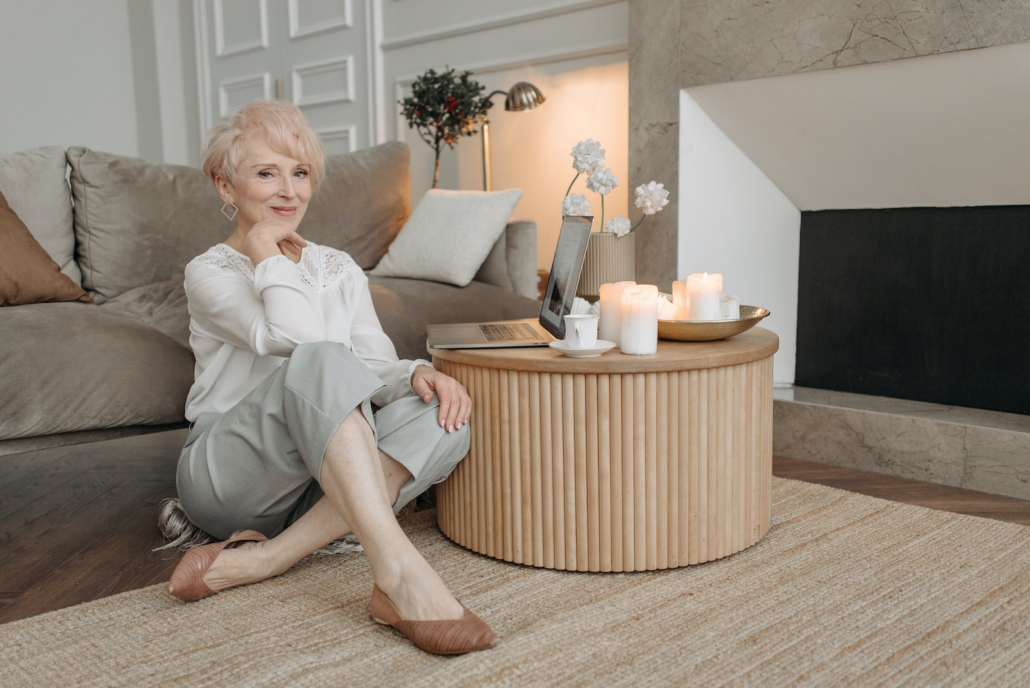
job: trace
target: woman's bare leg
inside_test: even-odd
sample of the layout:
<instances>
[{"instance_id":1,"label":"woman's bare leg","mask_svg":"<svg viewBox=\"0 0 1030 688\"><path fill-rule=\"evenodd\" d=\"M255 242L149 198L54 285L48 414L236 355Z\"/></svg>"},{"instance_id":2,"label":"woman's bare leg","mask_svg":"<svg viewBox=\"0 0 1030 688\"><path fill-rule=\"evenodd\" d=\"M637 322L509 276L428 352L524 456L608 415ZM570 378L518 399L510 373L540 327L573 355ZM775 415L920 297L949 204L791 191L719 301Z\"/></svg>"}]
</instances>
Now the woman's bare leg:
<instances>
[{"instance_id":1,"label":"woman's bare leg","mask_svg":"<svg viewBox=\"0 0 1030 688\"><path fill-rule=\"evenodd\" d=\"M238 547L221 552L204 576L204 583L214 591L259 581L283 573L305 556L333 541L353 532L352 528L342 518L331 500L323 496L312 508L276 537L261 543L246 543ZM403 486L411 476L404 466L376 449L391 505L395 502Z\"/></svg>"},{"instance_id":2,"label":"woman's bare leg","mask_svg":"<svg viewBox=\"0 0 1030 688\"><path fill-rule=\"evenodd\" d=\"M386 477L379 461L374 459L378 452L372 431L359 409L355 409L348 415L330 441L322 464L320 484L344 522L350 525L361 543L369 560L375 582L393 603L402 617L409 620L462 619L464 611L435 572L406 537L394 516Z\"/></svg>"}]
</instances>

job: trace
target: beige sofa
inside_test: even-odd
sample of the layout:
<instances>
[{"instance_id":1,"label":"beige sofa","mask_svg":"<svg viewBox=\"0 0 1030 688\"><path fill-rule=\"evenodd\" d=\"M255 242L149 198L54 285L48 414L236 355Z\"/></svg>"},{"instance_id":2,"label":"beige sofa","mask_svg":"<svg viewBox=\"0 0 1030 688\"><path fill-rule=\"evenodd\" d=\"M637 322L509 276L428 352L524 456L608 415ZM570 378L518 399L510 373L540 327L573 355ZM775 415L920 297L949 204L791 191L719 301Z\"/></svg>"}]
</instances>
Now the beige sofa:
<instances>
[{"instance_id":1,"label":"beige sofa","mask_svg":"<svg viewBox=\"0 0 1030 688\"><path fill-rule=\"evenodd\" d=\"M0 307L0 455L181 425L185 399L193 378L194 359L188 345L189 321L181 276L188 261L230 234L233 225L218 213L221 203L211 184L198 169L153 163L77 148L48 147L0 157L0 191L33 235L68 276L85 288L96 303L49 303ZM372 297L381 320L402 358L424 357L426 324L536 316L536 228L532 222L511 222L471 284L463 288L422 280L370 277ZM299 229L307 239L347 251L365 270L375 266L410 214L409 150L403 143L391 143L328 159L326 178Z\"/></svg>"}]
</instances>

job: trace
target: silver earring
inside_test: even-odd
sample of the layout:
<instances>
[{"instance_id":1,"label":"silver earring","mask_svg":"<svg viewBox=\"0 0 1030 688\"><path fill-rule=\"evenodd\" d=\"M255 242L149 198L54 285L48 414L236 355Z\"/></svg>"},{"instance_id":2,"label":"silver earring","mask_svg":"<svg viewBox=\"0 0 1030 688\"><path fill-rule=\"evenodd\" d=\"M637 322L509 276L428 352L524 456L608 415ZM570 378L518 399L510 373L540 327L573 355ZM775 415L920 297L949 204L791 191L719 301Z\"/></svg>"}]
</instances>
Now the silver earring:
<instances>
[{"instance_id":1,"label":"silver earring","mask_svg":"<svg viewBox=\"0 0 1030 688\"><path fill-rule=\"evenodd\" d=\"M238 208L232 203L227 202L223 204L221 209L221 213L230 221L234 220L238 212ZM231 215L226 209L227 207L231 207L232 209Z\"/></svg>"}]
</instances>

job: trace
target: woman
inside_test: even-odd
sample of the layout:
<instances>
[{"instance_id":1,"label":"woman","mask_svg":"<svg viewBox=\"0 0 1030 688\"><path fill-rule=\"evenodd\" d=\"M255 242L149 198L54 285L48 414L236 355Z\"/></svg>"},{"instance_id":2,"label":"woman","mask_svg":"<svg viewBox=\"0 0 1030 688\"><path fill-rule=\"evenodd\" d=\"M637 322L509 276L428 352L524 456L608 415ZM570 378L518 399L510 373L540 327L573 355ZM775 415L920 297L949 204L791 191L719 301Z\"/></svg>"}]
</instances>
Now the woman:
<instances>
[{"instance_id":1,"label":"woman","mask_svg":"<svg viewBox=\"0 0 1030 688\"><path fill-rule=\"evenodd\" d=\"M190 262L184 273L196 370L185 413L193 425L179 461L177 484L180 503L164 510L163 527L177 517L225 541L189 550L170 578L169 593L184 599L196 599L283 573L301 558L352 532L367 554L375 581L370 608L374 620L394 626L427 652L454 654L487 648L497 638L488 626L461 605L401 531L394 513L431 484L443 480L468 451L469 396L459 382L433 369L426 360L400 361L377 319L364 272L343 252L306 242L296 231L324 171L324 151L297 107L282 101L254 101L207 135L203 166L225 203L221 212L238 224L228 239Z\"/></svg>"}]
</instances>

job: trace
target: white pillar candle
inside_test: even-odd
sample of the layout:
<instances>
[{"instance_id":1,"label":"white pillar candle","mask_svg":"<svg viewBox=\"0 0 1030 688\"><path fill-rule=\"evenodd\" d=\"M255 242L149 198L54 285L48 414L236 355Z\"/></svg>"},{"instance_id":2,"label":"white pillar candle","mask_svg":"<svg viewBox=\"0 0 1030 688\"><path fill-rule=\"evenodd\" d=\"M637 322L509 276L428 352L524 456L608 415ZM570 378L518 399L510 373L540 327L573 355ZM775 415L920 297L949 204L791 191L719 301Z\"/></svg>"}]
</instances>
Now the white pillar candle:
<instances>
[{"instance_id":1,"label":"white pillar candle","mask_svg":"<svg viewBox=\"0 0 1030 688\"><path fill-rule=\"evenodd\" d=\"M721 311L722 319L727 320L735 320L740 319L739 298L734 295L725 295L721 297Z\"/></svg>"},{"instance_id":2,"label":"white pillar candle","mask_svg":"<svg viewBox=\"0 0 1030 688\"><path fill-rule=\"evenodd\" d=\"M621 282L602 284L599 289L600 305L599 339L612 342L619 346L621 331L621 298L623 293L627 288L635 285L635 281L621 281Z\"/></svg>"},{"instance_id":3,"label":"white pillar candle","mask_svg":"<svg viewBox=\"0 0 1030 688\"><path fill-rule=\"evenodd\" d=\"M689 300L687 294L687 283L683 281L673 281L673 301L676 311L675 320L687 320L688 308Z\"/></svg>"},{"instance_id":4,"label":"white pillar candle","mask_svg":"<svg viewBox=\"0 0 1030 688\"><path fill-rule=\"evenodd\" d=\"M677 320L677 310L673 302L669 301L666 295L659 293L659 309L658 314L660 320Z\"/></svg>"},{"instance_id":5,"label":"white pillar candle","mask_svg":"<svg viewBox=\"0 0 1030 688\"><path fill-rule=\"evenodd\" d=\"M721 319L722 274L718 273L708 274L695 273L688 276L687 281L687 295L688 303L686 320L700 321Z\"/></svg>"},{"instance_id":6,"label":"white pillar candle","mask_svg":"<svg viewBox=\"0 0 1030 688\"><path fill-rule=\"evenodd\" d=\"M639 285L629 287L623 292L621 300L621 353L639 355L654 354L657 350L658 328L658 287L653 285Z\"/></svg>"}]
</instances>

